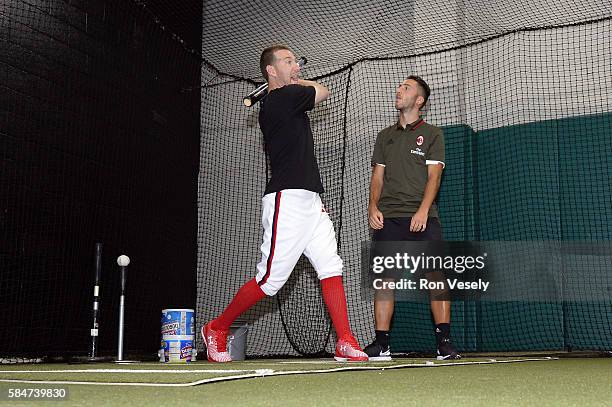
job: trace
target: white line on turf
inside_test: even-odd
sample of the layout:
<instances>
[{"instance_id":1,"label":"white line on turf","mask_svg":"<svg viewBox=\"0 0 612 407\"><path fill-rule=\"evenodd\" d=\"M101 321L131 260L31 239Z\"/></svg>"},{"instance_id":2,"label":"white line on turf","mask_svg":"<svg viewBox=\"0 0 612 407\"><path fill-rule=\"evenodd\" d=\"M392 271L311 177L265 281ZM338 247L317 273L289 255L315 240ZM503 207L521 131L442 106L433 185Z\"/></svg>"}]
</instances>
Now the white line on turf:
<instances>
[{"instance_id":1,"label":"white line on turf","mask_svg":"<svg viewBox=\"0 0 612 407\"><path fill-rule=\"evenodd\" d=\"M148 383L136 382L132 383L118 382L98 382L76 381L54 381L32 380L8 379L0 379L0 382L11 383L34 384L61 385L84 385L107 386L130 386L153 387L186 387L193 386L196 384L190 383Z\"/></svg>"},{"instance_id":2,"label":"white line on turf","mask_svg":"<svg viewBox=\"0 0 612 407\"><path fill-rule=\"evenodd\" d=\"M514 363L537 361L543 361L558 360L558 358L548 357L541 358L516 359L500 360L472 361L434 363L413 363L383 366L370 366L356 363L349 366L326 369L309 370L287 371L276 371L269 369L256 370L255 373L250 374L227 376L223 376L205 379L187 383L124 383L73 381L44 381L12 379L0 379L0 382L36 384L77 385L120 386L170 387L187 387L210 383L242 379L277 376L340 372L345 371L390 370L391 369L414 368L431 368L456 366Z\"/></svg>"},{"instance_id":3,"label":"white line on turf","mask_svg":"<svg viewBox=\"0 0 612 407\"><path fill-rule=\"evenodd\" d=\"M327 360L321 361L311 360L307 360L305 361L283 361L277 362L275 363L284 364L336 364L341 363L343 362L338 362L334 360Z\"/></svg>"},{"instance_id":4,"label":"white line on turf","mask_svg":"<svg viewBox=\"0 0 612 407\"><path fill-rule=\"evenodd\" d=\"M64 370L0 370L0 374L7 373L29 373L27 374L36 373L124 373L153 374L167 373L176 374L203 373L236 373L257 372L257 369L241 370L206 369L186 369L182 370L146 369L77 369L73 370L68 369Z\"/></svg>"}]
</instances>

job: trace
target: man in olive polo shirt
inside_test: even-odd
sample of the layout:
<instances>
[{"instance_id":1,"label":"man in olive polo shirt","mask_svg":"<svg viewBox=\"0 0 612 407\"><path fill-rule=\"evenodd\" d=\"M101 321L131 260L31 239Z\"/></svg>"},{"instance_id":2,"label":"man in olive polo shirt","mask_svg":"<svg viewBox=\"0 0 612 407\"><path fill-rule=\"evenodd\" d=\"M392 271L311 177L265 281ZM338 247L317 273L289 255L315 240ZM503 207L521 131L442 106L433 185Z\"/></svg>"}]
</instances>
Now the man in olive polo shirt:
<instances>
[{"instance_id":1,"label":"man in olive polo shirt","mask_svg":"<svg viewBox=\"0 0 612 407\"><path fill-rule=\"evenodd\" d=\"M399 121L384 129L378 134L373 154L368 215L369 224L374 230L373 238L374 242L389 241L421 241L442 240L441 226L435 199L439 189L444 163L444 140L442 130L425 122L420 116L420 111L429 98L430 88L424 80L417 76L410 76L396 88L395 108L399 111ZM371 360L391 360L390 344L390 326L394 308L394 296L391 290L376 290L374 303L376 340L364 349ZM460 358L450 341L450 301L431 300L431 309L435 323L435 333L437 345L437 356L439 360Z\"/></svg>"}]
</instances>

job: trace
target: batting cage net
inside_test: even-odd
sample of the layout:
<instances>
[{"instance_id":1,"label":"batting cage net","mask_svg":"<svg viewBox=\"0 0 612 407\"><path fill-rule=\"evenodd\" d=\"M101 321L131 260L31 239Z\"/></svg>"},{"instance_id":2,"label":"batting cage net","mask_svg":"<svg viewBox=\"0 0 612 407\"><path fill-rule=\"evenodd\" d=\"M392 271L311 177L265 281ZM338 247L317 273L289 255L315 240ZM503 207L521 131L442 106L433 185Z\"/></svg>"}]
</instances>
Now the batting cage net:
<instances>
[{"instance_id":1,"label":"batting cage net","mask_svg":"<svg viewBox=\"0 0 612 407\"><path fill-rule=\"evenodd\" d=\"M162 27L145 5L130 1L9 0L0 2L0 304L0 363L4 356L43 356L86 355L95 339L97 355L116 353L120 280L116 257L126 253L131 259L127 281L125 352L152 353L159 348L160 310L170 307L186 307L194 304L196 196L195 179L198 164L200 56ZM98 242L103 244L99 290L95 290L95 249ZM99 293L99 332L92 332L93 292Z\"/></svg>"},{"instance_id":2,"label":"batting cage net","mask_svg":"<svg viewBox=\"0 0 612 407\"><path fill-rule=\"evenodd\" d=\"M199 181L197 317L202 324L220 313L243 283L254 277L262 240L261 199L269 174L258 120L259 104L246 109L241 99L263 82L258 65L261 49L276 43L287 44L297 55L309 58L301 77L318 80L329 88L332 96L309 113L325 192L322 197L336 229L339 252L344 262L344 280L352 329L362 346L374 338L373 306L361 291L361 244L370 240L367 214L370 162L377 133L398 119L393 105L396 86L413 73L426 79L433 91L424 116L427 122L443 128L446 146L446 164L438 200L445 241L609 241L612 236L612 11L606 1L481 1L287 2L281 1L205 1L203 14L201 128L201 149ZM498 301L454 301L452 305L452 337L460 351L497 351L612 348L612 299L602 294L612 286L611 257L576 251L563 267L508 269L507 289L519 294L525 286L545 275L557 281L555 298ZM266 298L242 317L249 325L247 355L315 355L333 351L335 339L313 268L303 256L284 288L274 298ZM393 324L392 349L397 352L430 351L436 348L428 302L397 301Z\"/></svg>"}]
</instances>

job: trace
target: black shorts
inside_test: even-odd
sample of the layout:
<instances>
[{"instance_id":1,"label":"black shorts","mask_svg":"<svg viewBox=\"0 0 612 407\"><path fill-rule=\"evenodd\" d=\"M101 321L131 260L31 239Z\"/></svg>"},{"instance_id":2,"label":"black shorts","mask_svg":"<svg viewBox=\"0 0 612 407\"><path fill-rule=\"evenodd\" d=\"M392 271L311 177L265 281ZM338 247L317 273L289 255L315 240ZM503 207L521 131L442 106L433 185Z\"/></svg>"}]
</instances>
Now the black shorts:
<instances>
[{"instance_id":1,"label":"black shorts","mask_svg":"<svg viewBox=\"0 0 612 407\"><path fill-rule=\"evenodd\" d=\"M438 218L428 218L425 231L419 232L411 232L410 227L411 217L405 218L384 218L384 228L377 230L375 230L371 240L376 241L438 241L442 240L442 232L440 223Z\"/></svg>"},{"instance_id":2,"label":"black shorts","mask_svg":"<svg viewBox=\"0 0 612 407\"><path fill-rule=\"evenodd\" d=\"M406 218L385 218L383 229L375 230L372 237L372 242L370 258L371 265L374 257L395 257L398 253L402 253L406 246L400 242L424 242L421 244L410 244L411 250L410 255L417 256L422 253L426 253L429 255L439 255L442 248L439 243L442 239L442 234L440 222L437 218L428 218L426 230L422 232L411 232L410 227L411 217ZM395 269L385 269L384 273L374 276L374 278L383 278L396 280L405 276L403 271ZM413 278L422 276L426 273L434 270L424 270L420 269L413 272L410 276Z\"/></svg>"}]
</instances>

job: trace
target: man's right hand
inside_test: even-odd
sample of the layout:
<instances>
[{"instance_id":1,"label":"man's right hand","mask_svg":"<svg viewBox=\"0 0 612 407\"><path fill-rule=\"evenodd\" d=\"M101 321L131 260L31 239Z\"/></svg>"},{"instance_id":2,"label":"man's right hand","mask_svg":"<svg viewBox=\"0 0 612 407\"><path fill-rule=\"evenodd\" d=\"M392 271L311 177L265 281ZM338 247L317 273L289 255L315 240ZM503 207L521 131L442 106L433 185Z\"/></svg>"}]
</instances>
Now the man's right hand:
<instances>
[{"instance_id":1,"label":"man's right hand","mask_svg":"<svg viewBox=\"0 0 612 407\"><path fill-rule=\"evenodd\" d=\"M384 221L384 217L382 213L378 208L377 206L369 206L368 209L368 218L370 227L374 229L382 229L384 225L383 223Z\"/></svg>"}]
</instances>

